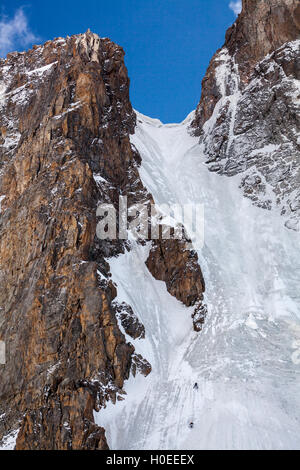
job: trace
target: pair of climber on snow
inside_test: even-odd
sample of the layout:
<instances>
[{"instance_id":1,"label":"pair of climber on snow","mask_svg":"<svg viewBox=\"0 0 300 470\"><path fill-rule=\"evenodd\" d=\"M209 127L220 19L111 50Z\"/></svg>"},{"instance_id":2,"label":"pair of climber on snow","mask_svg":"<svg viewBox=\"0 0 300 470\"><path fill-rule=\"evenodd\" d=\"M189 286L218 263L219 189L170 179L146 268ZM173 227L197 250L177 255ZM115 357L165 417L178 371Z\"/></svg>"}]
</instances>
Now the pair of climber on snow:
<instances>
[{"instance_id":1,"label":"pair of climber on snow","mask_svg":"<svg viewBox=\"0 0 300 470\"><path fill-rule=\"evenodd\" d=\"M198 383L196 382L193 387L194 390L198 390ZM191 429L194 427L194 423L192 422L191 423L190 421L189 426Z\"/></svg>"}]
</instances>

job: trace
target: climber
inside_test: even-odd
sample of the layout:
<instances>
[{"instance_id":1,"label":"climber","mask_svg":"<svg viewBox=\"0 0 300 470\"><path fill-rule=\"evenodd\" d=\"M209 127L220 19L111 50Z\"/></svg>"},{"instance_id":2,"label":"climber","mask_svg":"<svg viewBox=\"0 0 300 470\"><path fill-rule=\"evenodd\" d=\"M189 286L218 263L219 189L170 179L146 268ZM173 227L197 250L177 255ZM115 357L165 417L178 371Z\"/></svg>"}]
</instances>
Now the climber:
<instances>
[{"instance_id":1,"label":"climber","mask_svg":"<svg viewBox=\"0 0 300 470\"><path fill-rule=\"evenodd\" d=\"M191 429L194 427L194 423L192 422L191 423L190 421L189 426Z\"/></svg>"},{"instance_id":2,"label":"climber","mask_svg":"<svg viewBox=\"0 0 300 470\"><path fill-rule=\"evenodd\" d=\"M198 383L196 382L193 387L195 390L198 390Z\"/></svg>"}]
</instances>

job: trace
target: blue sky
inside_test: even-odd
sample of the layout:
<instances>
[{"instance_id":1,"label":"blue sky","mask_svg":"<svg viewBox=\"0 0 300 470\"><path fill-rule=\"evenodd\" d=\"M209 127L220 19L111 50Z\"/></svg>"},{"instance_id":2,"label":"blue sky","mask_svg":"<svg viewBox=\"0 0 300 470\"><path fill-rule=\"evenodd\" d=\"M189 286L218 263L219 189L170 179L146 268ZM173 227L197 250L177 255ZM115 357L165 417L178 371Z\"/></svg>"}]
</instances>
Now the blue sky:
<instances>
[{"instance_id":1,"label":"blue sky","mask_svg":"<svg viewBox=\"0 0 300 470\"><path fill-rule=\"evenodd\" d=\"M41 43L54 37L70 35L84 32L89 28L103 37L108 37L122 46L126 53L125 59L131 81L130 95L133 106L144 114L159 118L164 122L180 122L198 103L201 90L201 82L212 55L223 44L226 29L233 23L240 8L240 1L220 0L55 0L50 1L32 0L27 3L16 0L1 0L0 39L0 57L12 50L23 50L35 43Z\"/></svg>"}]
</instances>

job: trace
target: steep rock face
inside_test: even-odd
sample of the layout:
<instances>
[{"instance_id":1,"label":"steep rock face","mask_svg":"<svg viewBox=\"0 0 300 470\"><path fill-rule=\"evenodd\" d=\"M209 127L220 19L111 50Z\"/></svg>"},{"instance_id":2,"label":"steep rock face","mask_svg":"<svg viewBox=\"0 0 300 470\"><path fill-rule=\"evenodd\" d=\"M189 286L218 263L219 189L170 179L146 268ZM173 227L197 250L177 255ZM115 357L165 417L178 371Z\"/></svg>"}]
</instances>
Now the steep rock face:
<instances>
[{"instance_id":1,"label":"steep rock face","mask_svg":"<svg viewBox=\"0 0 300 470\"><path fill-rule=\"evenodd\" d=\"M107 276L109 268L95 242L96 215L95 210L99 201L113 198L114 193L104 190L92 176L100 172L122 191L136 183L138 172L127 134L134 129L135 117L129 102L127 73L123 60L123 51L113 43L89 34L47 43L24 54L12 54L1 64L3 97L1 111L2 144L1 149L1 185L2 201L0 254L1 264L1 339L6 342L7 360L1 371L1 408L6 415L1 422L1 435L5 434L25 414L17 442L17 449L36 448L60 449L77 448L106 448L104 430L94 425L92 411L110 397L114 399L129 374L133 349L119 330L112 303L117 291L110 280L100 281L99 269Z\"/></svg>"},{"instance_id":2,"label":"steep rock face","mask_svg":"<svg viewBox=\"0 0 300 470\"><path fill-rule=\"evenodd\" d=\"M198 256L196 252L187 248L187 240L182 240L163 240L153 241L151 249L146 264L154 278L165 282L168 292L187 306L195 306L193 317L194 330L201 331L206 314L206 305L202 303L205 290L205 284L201 270L198 261Z\"/></svg>"},{"instance_id":3,"label":"steep rock face","mask_svg":"<svg viewBox=\"0 0 300 470\"><path fill-rule=\"evenodd\" d=\"M257 63L261 60L268 54L274 51L285 43L299 38L300 32L300 6L298 0L243 0L243 4L242 11L233 26L228 29L226 33L224 46L215 55L211 61L205 77L203 78L201 99L197 108L193 125L198 133L204 124L211 116L216 104L222 96L222 91L217 81L217 71L216 70L219 66L219 59L221 52L228 52L230 56L234 58L232 65L239 75L239 87L246 86L253 71Z\"/></svg>"},{"instance_id":4,"label":"steep rock face","mask_svg":"<svg viewBox=\"0 0 300 470\"><path fill-rule=\"evenodd\" d=\"M166 284L168 291L175 297L186 305L191 307L201 296L205 289L203 277L199 266L197 253L187 249L185 240L161 240L153 243L149 256L146 262L147 267L156 279L163 280ZM177 275L183 273L183 277Z\"/></svg>"},{"instance_id":5,"label":"steep rock face","mask_svg":"<svg viewBox=\"0 0 300 470\"><path fill-rule=\"evenodd\" d=\"M202 96L192 126L193 133L200 136L200 142L206 155L210 170L229 176L240 175L239 183L244 195L251 198L255 204L268 209L279 207L287 227L297 229L300 215L299 183L300 178L298 161L300 157L300 100L300 12L298 2L291 0L264 0L251 2L244 1L242 12L233 27L227 32L225 46L213 57L203 82Z\"/></svg>"},{"instance_id":6,"label":"steep rock face","mask_svg":"<svg viewBox=\"0 0 300 470\"><path fill-rule=\"evenodd\" d=\"M20 427L16 449L107 449L104 429L94 423L93 410L99 410L107 400L122 399L124 380L138 371L146 375L152 370L148 362L134 351L132 344L127 342L118 325L118 319L132 337L143 336L146 332L128 305L126 313L115 303L116 287L110 277L108 258L131 248L127 241L113 240L99 240L96 236L96 210L99 203L112 203L118 213L119 194L128 196L128 205L153 199L141 182L138 171L140 157L130 144L129 135L134 131L135 117L129 99L129 82L121 48L109 40L88 32L82 35L47 42L44 46L35 46L30 52L9 54L6 60L0 60L0 199L0 339L6 343L6 364L0 366L0 438Z\"/></svg>"}]
</instances>

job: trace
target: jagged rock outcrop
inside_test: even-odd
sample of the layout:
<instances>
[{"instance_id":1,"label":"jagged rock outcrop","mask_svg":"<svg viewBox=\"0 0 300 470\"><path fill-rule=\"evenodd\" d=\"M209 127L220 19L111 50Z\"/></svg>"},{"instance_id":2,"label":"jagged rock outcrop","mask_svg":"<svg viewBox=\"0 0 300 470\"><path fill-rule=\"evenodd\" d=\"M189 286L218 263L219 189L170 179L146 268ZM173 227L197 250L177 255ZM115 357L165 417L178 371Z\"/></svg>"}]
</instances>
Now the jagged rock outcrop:
<instances>
[{"instance_id":1,"label":"jagged rock outcrop","mask_svg":"<svg viewBox=\"0 0 300 470\"><path fill-rule=\"evenodd\" d=\"M96 208L100 202L113 204L117 212L120 194L128 197L128 205L151 200L151 196L141 182L138 170L140 156L130 144L129 135L134 132L135 118L129 99L129 82L121 48L109 40L88 32L81 35L50 41L27 52L9 54L6 60L0 60L0 202L0 340L5 341L7 354L5 365L0 365L0 439L11 431L20 427L16 449L107 449L105 430L94 423L93 410L98 410L109 400L123 399L123 385L130 373L149 374L151 366L126 339L118 324L118 315L124 329L133 337L144 337L143 327L130 309L125 317L115 305L117 290L110 275L108 259L131 247L126 240L99 240L96 235ZM167 254L164 265L155 268L157 272L173 261ZM183 273L177 272L177 283L184 282ZM182 269L186 255L182 253Z\"/></svg>"},{"instance_id":2,"label":"jagged rock outcrop","mask_svg":"<svg viewBox=\"0 0 300 470\"><path fill-rule=\"evenodd\" d=\"M249 77L258 62L285 43L292 41L299 37L300 25L300 5L298 0L244 0L242 11L237 20L233 25L226 33L225 44L231 56L235 56L235 60L239 67L239 72L242 82L248 83Z\"/></svg>"},{"instance_id":3,"label":"jagged rock outcrop","mask_svg":"<svg viewBox=\"0 0 300 470\"><path fill-rule=\"evenodd\" d=\"M138 372L145 376L145 377L151 372L152 368L149 362L145 359L139 354L134 354L132 358L132 364L131 371L134 377L135 377L137 372Z\"/></svg>"},{"instance_id":4,"label":"jagged rock outcrop","mask_svg":"<svg viewBox=\"0 0 300 470\"><path fill-rule=\"evenodd\" d=\"M156 279L165 281L168 292L182 302L187 306L193 306L202 295L205 290L205 286L204 281L200 267L198 263L198 258L197 253L188 249L186 240L160 240L152 242L152 246L146 264L149 270Z\"/></svg>"},{"instance_id":5,"label":"jagged rock outcrop","mask_svg":"<svg viewBox=\"0 0 300 470\"><path fill-rule=\"evenodd\" d=\"M257 206L269 209L278 207L288 228L299 229L300 205L299 171L300 145L300 9L298 0L243 0L243 9L235 23L227 32L224 46L213 57L203 81L202 94L192 125L192 132L199 136L210 170L229 176L240 174L240 186L246 197L250 197Z\"/></svg>"}]
</instances>

